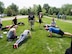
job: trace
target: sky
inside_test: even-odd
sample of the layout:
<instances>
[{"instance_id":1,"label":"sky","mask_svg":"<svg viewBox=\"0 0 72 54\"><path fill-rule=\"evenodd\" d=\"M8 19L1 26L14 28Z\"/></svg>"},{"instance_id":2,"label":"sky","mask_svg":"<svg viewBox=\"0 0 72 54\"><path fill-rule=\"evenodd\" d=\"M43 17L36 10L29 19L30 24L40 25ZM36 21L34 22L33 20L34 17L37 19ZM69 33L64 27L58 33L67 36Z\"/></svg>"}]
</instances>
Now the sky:
<instances>
[{"instance_id":1,"label":"sky","mask_svg":"<svg viewBox=\"0 0 72 54\"><path fill-rule=\"evenodd\" d=\"M19 8L20 9L24 7L28 7L26 8L31 7L33 6L33 4L39 5L39 3L42 7L44 3L45 4L49 4L49 6L54 7L60 8L63 4L72 4L72 0L0 0L2 2L3 2L5 7L7 7L13 3L17 5Z\"/></svg>"}]
</instances>

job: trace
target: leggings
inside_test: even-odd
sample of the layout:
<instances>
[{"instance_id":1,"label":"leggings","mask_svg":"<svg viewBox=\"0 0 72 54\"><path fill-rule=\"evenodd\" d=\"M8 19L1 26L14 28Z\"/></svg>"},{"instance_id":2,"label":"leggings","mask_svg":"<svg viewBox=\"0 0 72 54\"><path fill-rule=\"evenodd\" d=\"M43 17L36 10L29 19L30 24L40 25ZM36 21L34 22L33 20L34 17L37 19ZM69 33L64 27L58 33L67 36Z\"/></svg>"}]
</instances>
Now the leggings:
<instances>
[{"instance_id":1,"label":"leggings","mask_svg":"<svg viewBox=\"0 0 72 54\"><path fill-rule=\"evenodd\" d=\"M22 34L18 40L15 42L18 44L22 42L26 37L27 36Z\"/></svg>"}]
</instances>

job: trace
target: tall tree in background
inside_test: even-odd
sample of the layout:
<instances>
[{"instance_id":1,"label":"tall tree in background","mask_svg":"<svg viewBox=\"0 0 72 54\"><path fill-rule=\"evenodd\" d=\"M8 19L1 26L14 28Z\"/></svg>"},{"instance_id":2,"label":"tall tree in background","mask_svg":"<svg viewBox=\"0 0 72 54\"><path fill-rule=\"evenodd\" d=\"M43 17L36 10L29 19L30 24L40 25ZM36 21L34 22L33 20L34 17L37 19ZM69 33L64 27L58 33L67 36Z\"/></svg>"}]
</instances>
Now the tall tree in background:
<instances>
[{"instance_id":1,"label":"tall tree in background","mask_svg":"<svg viewBox=\"0 0 72 54\"><path fill-rule=\"evenodd\" d=\"M15 12L14 15L17 15L18 13L18 6L13 3L10 5L10 8Z\"/></svg>"},{"instance_id":2,"label":"tall tree in background","mask_svg":"<svg viewBox=\"0 0 72 54\"><path fill-rule=\"evenodd\" d=\"M0 14L2 14L4 10L4 6L3 2L0 1Z\"/></svg>"},{"instance_id":3,"label":"tall tree in background","mask_svg":"<svg viewBox=\"0 0 72 54\"><path fill-rule=\"evenodd\" d=\"M37 15L39 15L39 12L42 12L42 8L40 4L37 9Z\"/></svg>"},{"instance_id":4,"label":"tall tree in background","mask_svg":"<svg viewBox=\"0 0 72 54\"><path fill-rule=\"evenodd\" d=\"M43 7L46 11L47 14L50 7L48 4L44 4Z\"/></svg>"},{"instance_id":5,"label":"tall tree in background","mask_svg":"<svg viewBox=\"0 0 72 54\"><path fill-rule=\"evenodd\" d=\"M27 8L23 7L25 8L20 9L20 14L23 15L27 15L28 13L28 12Z\"/></svg>"},{"instance_id":6,"label":"tall tree in background","mask_svg":"<svg viewBox=\"0 0 72 54\"><path fill-rule=\"evenodd\" d=\"M61 8L61 9L63 12L63 13L67 15L72 15L72 14L71 14L72 4L64 4Z\"/></svg>"},{"instance_id":7,"label":"tall tree in background","mask_svg":"<svg viewBox=\"0 0 72 54\"><path fill-rule=\"evenodd\" d=\"M18 14L18 6L16 6L13 2L11 5L7 7L7 15L10 16L14 16Z\"/></svg>"},{"instance_id":8,"label":"tall tree in background","mask_svg":"<svg viewBox=\"0 0 72 54\"><path fill-rule=\"evenodd\" d=\"M37 14L37 8L38 6L34 4L33 6L33 10L34 14L38 15Z\"/></svg>"}]
</instances>

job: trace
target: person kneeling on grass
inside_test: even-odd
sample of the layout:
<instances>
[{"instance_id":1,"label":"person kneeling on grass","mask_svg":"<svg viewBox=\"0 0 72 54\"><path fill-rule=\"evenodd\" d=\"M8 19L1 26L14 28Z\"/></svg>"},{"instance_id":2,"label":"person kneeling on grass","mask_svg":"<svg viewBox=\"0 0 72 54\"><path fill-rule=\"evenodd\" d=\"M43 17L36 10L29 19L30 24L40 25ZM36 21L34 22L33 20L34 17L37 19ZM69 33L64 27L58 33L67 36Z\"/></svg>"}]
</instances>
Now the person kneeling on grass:
<instances>
[{"instance_id":1,"label":"person kneeling on grass","mask_svg":"<svg viewBox=\"0 0 72 54\"><path fill-rule=\"evenodd\" d=\"M18 26L16 25L14 25L9 31L7 34L7 40L10 41L8 40L13 40L17 38L16 34L16 30Z\"/></svg>"},{"instance_id":2,"label":"person kneeling on grass","mask_svg":"<svg viewBox=\"0 0 72 54\"><path fill-rule=\"evenodd\" d=\"M31 36L31 31L29 30L23 30L25 31L21 34L19 39L14 43L13 48L18 48L19 44L25 40L27 37L29 33L30 38Z\"/></svg>"},{"instance_id":3,"label":"person kneeling on grass","mask_svg":"<svg viewBox=\"0 0 72 54\"><path fill-rule=\"evenodd\" d=\"M64 32L58 28L56 27L52 27L48 25L44 25L45 30L49 31L49 36L52 37L52 33L55 33L61 35L63 38L63 35L67 35L72 36L72 34L68 32Z\"/></svg>"}]
</instances>

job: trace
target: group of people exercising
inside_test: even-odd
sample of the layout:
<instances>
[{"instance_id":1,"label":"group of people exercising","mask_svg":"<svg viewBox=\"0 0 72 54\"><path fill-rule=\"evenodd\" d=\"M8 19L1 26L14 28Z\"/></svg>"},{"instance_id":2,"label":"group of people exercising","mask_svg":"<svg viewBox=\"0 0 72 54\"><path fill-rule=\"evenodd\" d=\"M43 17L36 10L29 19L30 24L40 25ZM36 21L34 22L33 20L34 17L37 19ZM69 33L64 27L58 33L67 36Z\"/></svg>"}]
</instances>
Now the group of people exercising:
<instances>
[{"instance_id":1,"label":"group of people exercising","mask_svg":"<svg viewBox=\"0 0 72 54\"><path fill-rule=\"evenodd\" d=\"M56 23L53 17L51 24L50 25L48 24L44 24L44 29L48 31L49 32L49 36L52 37L52 33L55 33L61 35L63 38L63 35L67 35L72 36L72 34L67 32L63 32L60 28L59 30L59 27L56 26ZM8 28L10 28L7 34L7 39L8 41L13 40L18 38L16 35L16 30L18 26L17 23L17 18L15 17L16 18L11 21L13 21L13 25ZM18 40L14 43L13 48L18 48L19 44L23 41L26 40L24 39L28 37L26 36L29 36L32 37L31 32L28 28L27 30L24 30L22 34L20 36ZM28 21L31 27L30 26L31 30L33 30L34 20L35 22L35 17L33 13L30 13L28 16ZM42 13L40 12L38 16L39 16L39 22L41 25L42 21ZM30 35L28 35L28 34L29 34Z\"/></svg>"}]
</instances>

